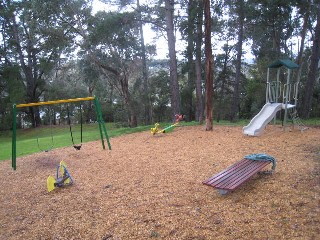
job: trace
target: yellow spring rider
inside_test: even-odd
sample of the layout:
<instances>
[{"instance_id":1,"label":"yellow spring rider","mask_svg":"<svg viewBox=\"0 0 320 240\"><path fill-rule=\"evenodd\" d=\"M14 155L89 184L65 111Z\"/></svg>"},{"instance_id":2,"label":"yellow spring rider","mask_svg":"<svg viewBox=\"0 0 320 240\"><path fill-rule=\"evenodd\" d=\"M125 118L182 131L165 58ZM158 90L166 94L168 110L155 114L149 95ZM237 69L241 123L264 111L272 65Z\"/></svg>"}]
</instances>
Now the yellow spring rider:
<instances>
[{"instance_id":1,"label":"yellow spring rider","mask_svg":"<svg viewBox=\"0 0 320 240\"><path fill-rule=\"evenodd\" d=\"M57 187L64 187L72 184L73 182L73 180L67 169L66 163L63 161L61 161L59 166L57 166L56 176L56 180L54 177L50 176L47 179L47 187L49 193Z\"/></svg>"}]
</instances>

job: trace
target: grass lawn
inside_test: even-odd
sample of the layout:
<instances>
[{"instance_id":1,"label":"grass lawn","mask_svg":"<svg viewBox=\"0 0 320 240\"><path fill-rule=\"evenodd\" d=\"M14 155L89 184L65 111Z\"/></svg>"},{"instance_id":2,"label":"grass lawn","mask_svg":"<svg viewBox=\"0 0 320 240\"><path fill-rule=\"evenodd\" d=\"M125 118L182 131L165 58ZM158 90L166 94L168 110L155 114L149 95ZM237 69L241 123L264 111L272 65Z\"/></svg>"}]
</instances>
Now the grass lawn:
<instances>
[{"instance_id":1,"label":"grass lawn","mask_svg":"<svg viewBox=\"0 0 320 240\"><path fill-rule=\"evenodd\" d=\"M70 132L69 126L61 126L57 127L53 126L54 127L42 127L35 129L21 129L17 130L17 157L51 149L73 145ZM135 128L121 127L117 127L115 123L106 123L107 132L110 138L126 134L144 131L148 131L155 125L143 126L139 126ZM0 131L0 160L7 160L11 158L12 135L12 131ZM83 127L83 142L87 142L99 140L100 136L98 124L85 124ZM235 123L223 120L218 122L214 121L214 125L239 126L244 126L249 123L249 120L241 120ZM72 126L72 133L75 145L81 145L80 125ZM320 118L308 119L310 120L302 121L309 126L320 126ZM198 122L181 122L180 125L185 126L198 125ZM162 128L171 124L167 122L160 124ZM277 121L277 124L281 124L281 121Z\"/></svg>"},{"instance_id":2,"label":"grass lawn","mask_svg":"<svg viewBox=\"0 0 320 240\"><path fill-rule=\"evenodd\" d=\"M73 145L71 136L69 126L54 126L52 127L47 126L34 129L17 129L17 157L26 155L42 151L50 150L54 148L69 146ZM144 131L149 131L153 125L145 126L139 126L135 128L123 127L118 127L113 123L106 123L107 132L109 137L110 138L126 134ZM12 131L0 131L0 160L7 160L11 158L12 146ZM99 128L98 124L83 124L82 142L87 142L100 140ZM72 134L75 145L81 145L81 136L80 125L72 126ZM199 123L193 122L181 123L181 125L196 125ZM167 126L171 123L161 123L161 126ZM107 148L107 143L104 144Z\"/></svg>"}]
</instances>

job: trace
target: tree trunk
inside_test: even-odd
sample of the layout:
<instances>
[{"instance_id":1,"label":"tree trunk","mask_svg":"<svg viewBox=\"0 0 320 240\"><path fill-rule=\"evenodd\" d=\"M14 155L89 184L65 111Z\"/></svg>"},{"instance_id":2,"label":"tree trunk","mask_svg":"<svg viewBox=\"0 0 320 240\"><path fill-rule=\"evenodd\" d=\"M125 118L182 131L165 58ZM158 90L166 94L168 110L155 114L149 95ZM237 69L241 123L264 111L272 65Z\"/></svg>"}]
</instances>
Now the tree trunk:
<instances>
[{"instance_id":1,"label":"tree trunk","mask_svg":"<svg viewBox=\"0 0 320 240\"><path fill-rule=\"evenodd\" d=\"M114 84L114 86L118 89L124 100L124 102L129 112L128 122L130 127L137 127L137 120L136 105L133 100L130 94L128 85L128 77L125 71L121 72L114 68L109 66L102 63L91 53L90 54L91 59L100 67L104 70L102 71L106 71L113 74L117 80Z\"/></svg>"},{"instance_id":2,"label":"tree trunk","mask_svg":"<svg viewBox=\"0 0 320 240\"><path fill-rule=\"evenodd\" d=\"M301 43L299 51L297 58L297 61L296 61L299 66L302 64L302 58L304 49L304 45L305 41L306 33L308 25L310 12L310 6L308 2L308 6L304 14L303 20L303 24L301 34Z\"/></svg>"},{"instance_id":3,"label":"tree trunk","mask_svg":"<svg viewBox=\"0 0 320 240\"><path fill-rule=\"evenodd\" d=\"M302 30L301 31L301 42L300 47L297 58L296 62L299 66L298 72L296 78L297 87L299 90L299 86L301 75L303 62L302 61L303 54L305 42L306 34L309 20L310 12L310 5L308 0L307 3L306 10L302 12L304 13ZM297 95L296 97L298 97Z\"/></svg>"},{"instance_id":4,"label":"tree trunk","mask_svg":"<svg viewBox=\"0 0 320 240\"><path fill-rule=\"evenodd\" d=\"M203 30L202 32L203 16L203 10L202 12L203 6L202 1L199 1L197 21L196 36L196 50L195 48L196 54L195 64L196 78L196 119L201 125L203 121L204 109L203 105L202 84L202 80L201 59L201 52L202 40L202 36Z\"/></svg>"},{"instance_id":5,"label":"tree trunk","mask_svg":"<svg viewBox=\"0 0 320 240\"><path fill-rule=\"evenodd\" d=\"M191 121L194 119L193 108L193 93L195 82L195 66L193 57L194 55L194 46L195 38L194 29L194 25L196 17L196 13L197 9L196 7L197 1L193 0L189 0L188 3L188 16L187 37L187 51L186 53L188 61L187 63L188 73L188 78L186 99L186 114L189 121Z\"/></svg>"},{"instance_id":6,"label":"tree trunk","mask_svg":"<svg viewBox=\"0 0 320 240\"><path fill-rule=\"evenodd\" d=\"M229 57L229 56L231 49L229 48L228 41L225 48L225 55L224 59L223 66L220 76L221 76L221 89L220 96L217 98L219 99L218 103L218 107L216 115L217 115L217 122L219 122L221 118L221 109L223 104L222 103L224 96L225 86L227 74L227 65Z\"/></svg>"},{"instance_id":7,"label":"tree trunk","mask_svg":"<svg viewBox=\"0 0 320 240\"><path fill-rule=\"evenodd\" d=\"M310 113L311 111L312 101L314 89L314 85L316 81L316 78L318 67L320 52L320 4L314 4L315 7L317 7L317 24L316 24L314 37L311 56L307 82L306 83L304 96L303 100L302 113L301 117L304 118L309 118Z\"/></svg>"},{"instance_id":8,"label":"tree trunk","mask_svg":"<svg viewBox=\"0 0 320 240\"><path fill-rule=\"evenodd\" d=\"M205 65L206 81L206 104L205 108L206 114L206 131L209 131L213 129L213 61L211 43L211 21L210 4L210 0L203 0L204 4L205 26L205 53L206 61Z\"/></svg>"},{"instance_id":9,"label":"tree trunk","mask_svg":"<svg viewBox=\"0 0 320 240\"><path fill-rule=\"evenodd\" d=\"M126 106L129 112L129 117L128 119L129 127L137 127L137 119L136 108L136 104L134 104L134 102L129 92L128 83L128 78L125 73L124 76L119 76L119 81L121 85L121 90L124 97L125 103Z\"/></svg>"},{"instance_id":10,"label":"tree trunk","mask_svg":"<svg viewBox=\"0 0 320 240\"><path fill-rule=\"evenodd\" d=\"M173 112L172 115L172 119L174 122L174 118L175 114L180 114L180 105L179 86L178 81L177 66L176 53L175 46L174 25L173 21L174 9L174 0L165 0L166 24L166 29L168 41L169 54L170 62L170 77L171 99L171 103Z\"/></svg>"},{"instance_id":11,"label":"tree trunk","mask_svg":"<svg viewBox=\"0 0 320 240\"><path fill-rule=\"evenodd\" d=\"M243 37L244 17L244 5L243 0L238 1L238 21L239 25L238 34L237 53L236 68L236 73L234 85L234 90L232 102L231 106L230 119L231 122L237 121L239 116L238 115L240 101L239 96L239 88L241 77L241 65L242 51Z\"/></svg>"},{"instance_id":12,"label":"tree trunk","mask_svg":"<svg viewBox=\"0 0 320 240\"><path fill-rule=\"evenodd\" d=\"M143 79L143 86L144 98L143 96L144 106L145 124L148 125L151 123L152 114L150 97L149 95L149 91L148 72L146 58L146 51L144 39L143 27L141 14L140 9L140 5L139 0L137 0L137 7L139 12L139 16L140 24L139 22L141 48L142 67Z\"/></svg>"}]
</instances>

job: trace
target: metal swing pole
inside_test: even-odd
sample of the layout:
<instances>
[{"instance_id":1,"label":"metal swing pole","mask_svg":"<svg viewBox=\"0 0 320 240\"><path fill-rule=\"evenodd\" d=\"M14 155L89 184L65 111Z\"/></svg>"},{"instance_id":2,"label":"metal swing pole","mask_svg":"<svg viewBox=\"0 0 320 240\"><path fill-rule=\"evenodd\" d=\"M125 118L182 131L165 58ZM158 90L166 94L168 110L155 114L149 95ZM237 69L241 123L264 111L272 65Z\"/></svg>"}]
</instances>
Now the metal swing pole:
<instances>
[{"instance_id":1,"label":"metal swing pole","mask_svg":"<svg viewBox=\"0 0 320 240\"><path fill-rule=\"evenodd\" d=\"M98 100L95 96L94 101L97 114L99 127L100 133L103 149L105 149L104 138L103 133L104 131L104 135L105 134L109 150L111 150L111 146L105 125L103 119L100 105Z\"/></svg>"},{"instance_id":2,"label":"metal swing pole","mask_svg":"<svg viewBox=\"0 0 320 240\"><path fill-rule=\"evenodd\" d=\"M16 104L13 104L12 109L13 119L12 130L13 128L12 137L12 166L13 170L16 170Z\"/></svg>"}]
</instances>

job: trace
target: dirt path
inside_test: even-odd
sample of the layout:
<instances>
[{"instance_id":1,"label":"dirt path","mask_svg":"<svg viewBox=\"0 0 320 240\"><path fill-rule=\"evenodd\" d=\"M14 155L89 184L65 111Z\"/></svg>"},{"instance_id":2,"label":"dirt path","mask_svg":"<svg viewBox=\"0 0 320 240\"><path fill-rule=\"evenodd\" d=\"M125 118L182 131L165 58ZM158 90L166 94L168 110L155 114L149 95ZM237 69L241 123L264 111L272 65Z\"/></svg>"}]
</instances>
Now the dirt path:
<instances>
[{"instance_id":1,"label":"dirt path","mask_svg":"<svg viewBox=\"0 0 320 240\"><path fill-rule=\"evenodd\" d=\"M148 132L127 135L111 139L112 151L102 150L101 142L92 142L83 145L79 152L71 147L35 154L17 159L17 171L11 170L11 161L0 162L0 178L2 185L0 189L0 239L114 239L247 239L320 239L320 129L313 128L303 132L295 131L285 132L277 126L269 126L264 134L259 137L244 136L240 127L214 126L214 131L207 132L200 127L179 127L172 133L153 136ZM203 181L247 155L253 153L268 153L277 159L277 169L274 175L258 175L234 192L224 196L219 195L215 189L202 184ZM48 193L46 189L46 177L55 174L55 168L61 160L65 160L74 181L74 185Z\"/></svg>"}]
</instances>

